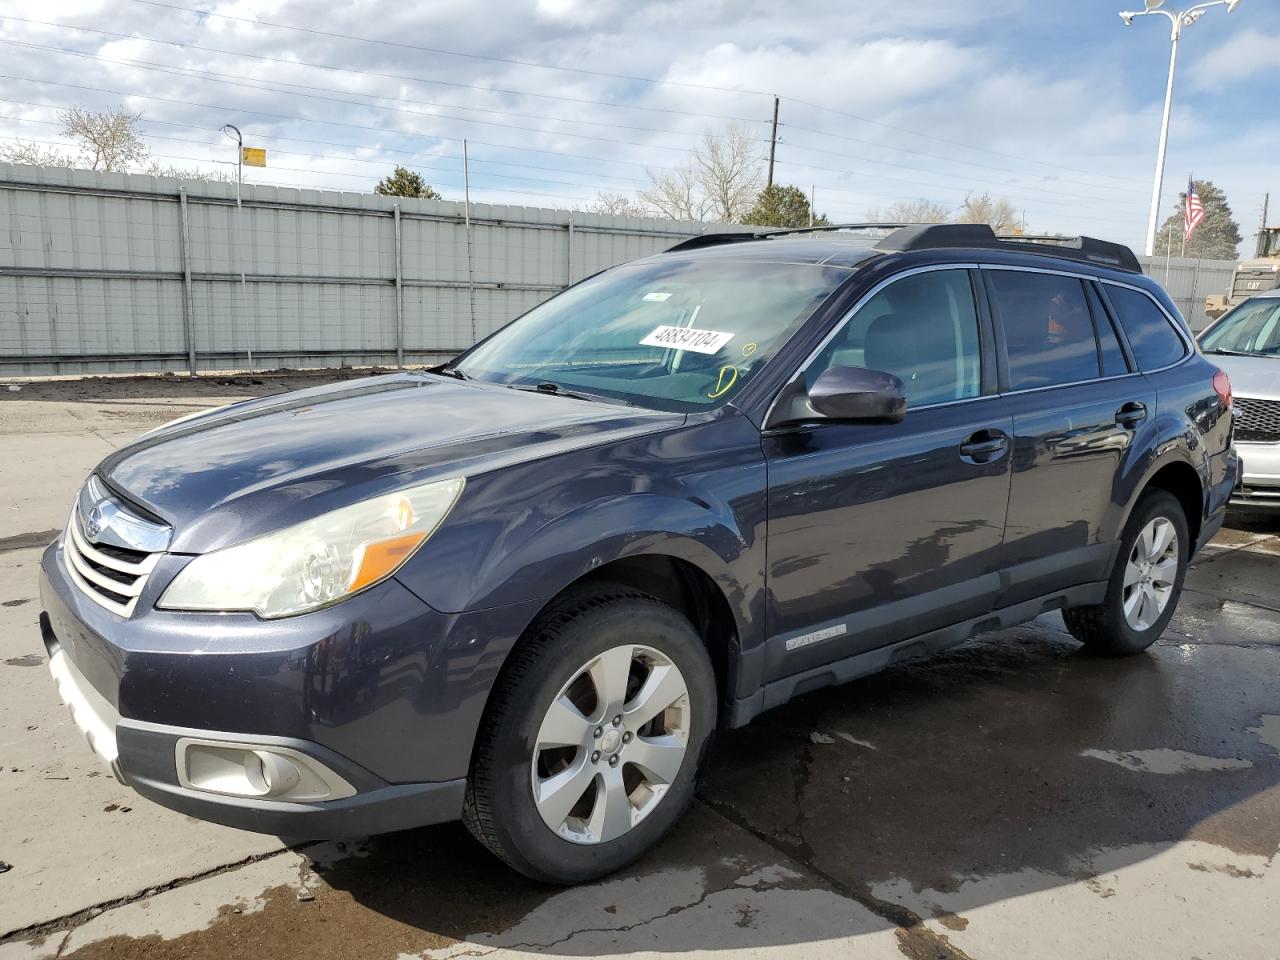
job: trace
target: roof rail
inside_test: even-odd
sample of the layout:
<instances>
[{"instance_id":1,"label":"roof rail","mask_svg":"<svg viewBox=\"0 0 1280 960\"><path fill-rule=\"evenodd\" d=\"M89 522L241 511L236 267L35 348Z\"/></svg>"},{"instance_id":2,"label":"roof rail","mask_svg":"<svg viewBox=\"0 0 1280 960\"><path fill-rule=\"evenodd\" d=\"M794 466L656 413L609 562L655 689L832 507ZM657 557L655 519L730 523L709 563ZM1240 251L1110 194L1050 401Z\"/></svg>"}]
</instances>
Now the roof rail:
<instances>
[{"instance_id":1,"label":"roof rail","mask_svg":"<svg viewBox=\"0 0 1280 960\"><path fill-rule=\"evenodd\" d=\"M724 244L768 239L789 235L846 230L873 229L892 231L909 225L902 223L843 223L839 224L826 224L794 228L765 228L755 232L730 232L702 234L677 243L663 252L677 252Z\"/></svg>"},{"instance_id":2,"label":"roof rail","mask_svg":"<svg viewBox=\"0 0 1280 960\"><path fill-rule=\"evenodd\" d=\"M877 243L876 249L886 252L897 252L954 247L992 249L1028 248L1036 253L1085 262L1133 273L1142 273L1141 265L1129 247L1090 237L1010 236L997 235L987 224L923 224L903 227Z\"/></svg>"},{"instance_id":3,"label":"roof rail","mask_svg":"<svg viewBox=\"0 0 1280 960\"><path fill-rule=\"evenodd\" d=\"M665 252L671 252L684 251L725 244L763 239L767 236L767 233L725 232L697 235L681 241L670 247Z\"/></svg>"},{"instance_id":4,"label":"roof rail","mask_svg":"<svg viewBox=\"0 0 1280 960\"><path fill-rule=\"evenodd\" d=\"M892 231L909 226L912 224L894 222L890 223L880 222L853 222L849 223L823 224L805 227L787 228L777 228L768 232L768 237L797 234L846 230L879 230Z\"/></svg>"}]
</instances>

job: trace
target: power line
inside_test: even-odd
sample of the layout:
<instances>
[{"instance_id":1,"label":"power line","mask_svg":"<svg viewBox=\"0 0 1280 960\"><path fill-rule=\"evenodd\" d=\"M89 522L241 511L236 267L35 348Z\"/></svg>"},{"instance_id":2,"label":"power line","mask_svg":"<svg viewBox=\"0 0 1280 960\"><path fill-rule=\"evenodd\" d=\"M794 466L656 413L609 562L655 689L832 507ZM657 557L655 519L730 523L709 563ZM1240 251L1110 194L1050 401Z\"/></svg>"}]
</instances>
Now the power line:
<instances>
[{"instance_id":1,"label":"power line","mask_svg":"<svg viewBox=\"0 0 1280 960\"><path fill-rule=\"evenodd\" d=\"M1011 173L1021 175L1021 172L1007 167L999 167L973 160L967 160L943 156L933 153L887 144L846 135L811 130L793 126L789 124L782 124L786 129L806 132L880 149L886 149L930 159L942 160L950 164L963 164L1002 173ZM1129 191L1127 187L1106 185L1087 181L1060 178L1058 182L1084 186L1097 190ZM792 142L787 144L797 149L825 153L841 157L842 153Z\"/></svg>"},{"instance_id":2,"label":"power line","mask_svg":"<svg viewBox=\"0 0 1280 960\"><path fill-rule=\"evenodd\" d=\"M123 91L103 87L12 75L0 74L0 78L107 94L134 99L149 100L169 104L245 114L296 123L320 124L362 130L420 140L428 139L461 142L463 138L434 133L417 133L382 127L276 113L239 107L232 107ZM466 138L471 142L501 149L524 151L558 157L572 157L576 159L620 164L648 169L672 170L672 167L613 158L582 155L536 148L518 144L503 144Z\"/></svg>"},{"instance_id":3,"label":"power line","mask_svg":"<svg viewBox=\"0 0 1280 960\"><path fill-rule=\"evenodd\" d=\"M387 162L382 160L344 155L306 153L284 150L274 150L278 155L304 157L313 160L339 160L343 162L374 165L386 170ZM487 172L483 176L499 179L573 187L590 186L582 183L563 180L554 180L536 177L507 175ZM429 164L421 161L427 159L445 160L452 159L461 161L461 157L443 154L433 154L424 156L421 160L411 160L415 166L425 170L453 173L455 168ZM214 140L200 140L151 134L151 139L225 149L225 142ZM60 122L0 115L0 119L23 123L31 123L58 127ZM616 183L599 184L600 188L609 187L627 189ZM255 135L255 139L269 140L282 139ZM630 184L643 186L643 181L630 180ZM209 128L182 124L196 129L205 130ZM350 147L350 144L330 144L334 146ZM493 165L496 161L474 161ZM223 163L219 160L211 159L206 162ZM505 166L520 166L516 164L499 164ZM571 170L563 170L568 173L578 173ZM277 167L273 165L273 169L289 169Z\"/></svg>"},{"instance_id":4,"label":"power line","mask_svg":"<svg viewBox=\"0 0 1280 960\"><path fill-rule=\"evenodd\" d=\"M188 68L152 65L145 62L103 57L88 53L0 38L0 43L49 50L71 56L103 62L136 65L141 69L177 76L199 75L208 81L242 88L280 93L284 95L359 106L366 106L374 109L425 117L432 120L444 120L501 127L505 129L516 129L539 133L550 132L542 128L532 127L439 114L374 104L366 104L357 100L306 93L302 93L270 86L244 82L213 71L201 71ZM653 144L565 132L561 131L560 135L623 145L678 151L685 149L662 144ZM938 172L880 158L860 157L856 159L915 170L936 176ZM832 151L806 145L792 145L797 149L844 158L849 156L847 151ZM1083 199L1076 196L1033 186L1025 186L1027 190L1070 199ZM809 164L811 168L846 174L851 172ZM904 150L908 153L917 153L926 157L933 156L919 151ZM355 94L371 99L388 99L369 95ZM963 161L979 167L990 167L971 161ZM873 146L879 146L868 141L856 141ZM1011 172L996 168L991 168L1003 173ZM1116 203L1130 203L1133 201L1112 201ZM422 134L406 134L414 136L422 136ZM308 87L303 89L318 89Z\"/></svg>"},{"instance_id":5,"label":"power line","mask_svg":"<svg viewBox=\"0 0 1280 960\"><path fill-rule=\"evenodd\" d=\"M184 12L203 18L211 17L254 25L271 27L338 39L375 44L439 55L572 73L625 81L676 86L742 95L766 95L761 91L654 78L571 67L551 65L511 58L496 57L465 53L404 42L357 36L253 18L242 17L191 8L158 0L132 0L132 2Z\"/></svg>"},{"instance_id":6,"label":"power line","mask_svg":"<svg viewBox=\"0 0 1280 960\"><path fill-rule=\"evenodd\" d=\"M856 157L858 159L870 162L884 164L935 175L936 171L882 158ZM787 143L792 148L840 158L850 158L848 151L834 151L812 146ZM1056 191L1037 186L1023 185L1022 189L1043 193L1047 195L1076 200L1083 199L1083 195ZM1143 206L1137 201L1096 197L1092 200L1104 202L1110 205L1122 205ZM972 164L1004 174L1016 174L1016 171L1001 170L1000 168L992 168L982 164ZM823 169L833 172L852 173L852 171L836 170L803 163L812 169ZM907 150L902 152L913 153L919 152ZM928 158L932 155L922 154ZM969 161L958 161L964 163Z\"/></svg>"},{"instance_id":7,"label":"power line","mask_svg":"<svg viewBox=\"0 0 1280 960\"><path fill-rule=\"evenodd\" d=\"M266 26L355 42L360 42L414 50L422 52L468 59L508 64L658 85L700 89L737 95L773 96L764 91L747 88L738 88L592 70L584 68L561 66L511 58L492 57L396 41L365 37L277 22L200 10L160 0L130 0L132 2L184 12L203 18L212 17L259 26ZM798 105L831 113L898 132L972 150L1085 174L1138 183L1146 183L1135 178L1122 178L1080 170L1045 161L1029 159L923 133L794 97L785 96L781 98Z\"/></svg>"},{"instance_id":8,"label":"power line","mask_svg":"<svg viewBox=\"0 0 1280 960\"><path fill-rule=\"evenodd\" d=\"M649 143L520 125L382 105L315 93L303 93L264 84L234 75L183 67L151 64L145 61L134 61L123 58L111 58L85 52L0 38L2 44L43 50L106 63L114 63L175 76L197 76L210 82L316 100L370 108L424 118L428 120L444 120L581 139L627 146L635 146L686 153L688 148L656 143ZM348 94L348 96L362 96L368 99L403 99L370 94ZM284 83L285 86L300 86L304 89L329 89ZM696 136L686 132L681 136Z\"/></svg>"},{"instance_id":9,"label":"power line","mask_svg":"<svg viewBox=\"0 0 1280 960\"><path fill-rule=\"evenodd\" d=\"M472 163L516 168L567 173L575 176L602 177L594 172L565 167L480 159L472 158ZM263 134L254 132L254 139L272 142L308 144L358 150L364 145L360 144ZM460 155L448 155L379 146L375 148L380 152L406 156L412 160L445 157L460 159ZM140 122L147 125L160 125L205 131L210 130L210 126L142 117ZM606 163L627 163L625 161L548 151L531 151L571 159L594 161ZM46 109L56 109L53 104L0 97L0 103L9 103ZM469 142L503 149L522 149L499 144L473 140ZM35 122L53 124L53 121L38 121L5 115L4 119L20 122ZM206 108L226 111L232 108L209 106ZM436 139L460 141L459 138L440 137ZM644 181L628 180L633 184L644 184Z\"/></svg>"},{"instance_id":10,"label":"power line","mask_svg":"<svg viewBox=\"0 0 1280 960\"><path fill-rule=\"evenodd\" d=\"M861 122L913 136L967 149L1028 163L1032 163L1082 174L1146 186L1146 181L1136 178L1120 177L1067 166L1050 162L997 151L987 147L979 147L959 141L930 134L926 134L903 127L879 121L856 114L793 97L783 97L799 105L830 113ZM807 132L822 133L821 131L806 130ZM826 133L822 135L833 136L837 135Z\"/></svg>"},{"instance_id":11,"label":"power line","mask_svg":"<svg viewBox=\"0 0 1280 960\"><path fill-rule=\"evenodd\" d=\"M695 118L750 123L765 122L758 118L721 114L701 113L670 108L553 94L399 74L386 73L305 61L273 57L136 34L125 34L100 29L11 16L0 15L0 19L127 40L136 40L188 50L194 50L290 66L297 66L348 74L473 90L489 93L551 100L571 103L668 114Z\"/></svg>"},{"instance_id":12,"label":"power line","mask_svg":"<svg viewBox=\"0 0 1280 960\"><path fill-rule=\"evenodd\" d=\"M303 168L272 166L271 170L308 174L313 176L340 177L351 179L357 179L370 184L376 183L379 178L370 175L346 173L334 171L319 171ZM505 192L526 195L548 197L564 202L569 201L583 204L588 203L583 198L533 190L508 190L489 188L489 192ZM227 165L228 161L220 161L197 157L156 153L151 155L159 159L192 163L210 163ZM63 147L70 146L64 141L56 141L31 138L25 142L41 144L46 146ZM288 185L301 186L311 186L307 184L299 184L295 182ZM338 157L329 159L346 159Z\"/></svg>"}]
</instances>

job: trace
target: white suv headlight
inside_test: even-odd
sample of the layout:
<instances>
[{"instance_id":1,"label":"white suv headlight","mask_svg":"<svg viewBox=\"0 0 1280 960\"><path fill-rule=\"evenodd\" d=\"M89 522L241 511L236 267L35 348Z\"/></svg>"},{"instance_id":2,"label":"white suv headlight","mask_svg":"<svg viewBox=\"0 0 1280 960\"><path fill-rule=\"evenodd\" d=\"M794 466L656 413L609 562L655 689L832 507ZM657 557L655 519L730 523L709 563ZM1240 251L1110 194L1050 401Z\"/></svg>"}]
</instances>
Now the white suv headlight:
<instances>
[{"instance_id":1,"label":"white suv headlight","mask_svg":"<svg viewBox=\"0 0 1280 960\"><path fill-rule=\"evenodd\" d=\"M435 532L457 501L465 482L459 478L428 483L341 508L275 533L196 557L179 572L156 606L166 609L217 611L252 611L265 618L280 618L314 610L339 601L389 577Z\"/></svg>"}]
</instances>

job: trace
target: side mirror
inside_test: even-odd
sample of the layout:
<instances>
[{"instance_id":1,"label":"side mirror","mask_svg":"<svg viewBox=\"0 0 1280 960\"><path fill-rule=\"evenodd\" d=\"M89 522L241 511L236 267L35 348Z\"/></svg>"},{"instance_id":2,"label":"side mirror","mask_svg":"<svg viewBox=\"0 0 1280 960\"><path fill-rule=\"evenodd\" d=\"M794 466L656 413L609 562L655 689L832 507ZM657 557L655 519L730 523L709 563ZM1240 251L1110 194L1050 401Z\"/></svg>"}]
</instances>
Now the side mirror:
<instances>
[{"instance_id":1,"label":"side mirror","mask_svg":"<svg viewBox=\"0 0 1280 960\"><path fill-rule=\"evenodd\" d=\"M887 372L854 367L832 366L819 375L812 388L806 389L803 377L799 378L785 389L774 409L766 428L773 428L792 423L819 420L860 421L895 423L903 419L908 411L905 384L896 376Z\"/></svg>"}]
</instances>

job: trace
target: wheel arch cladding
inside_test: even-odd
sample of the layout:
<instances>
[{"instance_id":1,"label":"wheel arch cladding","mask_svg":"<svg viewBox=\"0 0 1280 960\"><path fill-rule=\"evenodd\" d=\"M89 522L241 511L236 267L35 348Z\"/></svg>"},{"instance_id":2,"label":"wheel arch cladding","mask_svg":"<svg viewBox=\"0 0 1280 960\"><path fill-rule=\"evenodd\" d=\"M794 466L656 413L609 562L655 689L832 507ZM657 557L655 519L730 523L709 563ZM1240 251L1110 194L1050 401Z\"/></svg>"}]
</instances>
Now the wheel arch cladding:
<instances>
[{"instance_id":1,"label":"wheel arch cladding","mask_svg":"<svg viewBox=\"0 0 1280 960\"><path fill-rule=\"evenodd\" d=\"M1203 520L1204 504L1204 487L1201 479L1194 467L1182 460L1174 460L1163 465L1153 474L1144 486L1142 492L1154 489L1163 490L1173 495L1183 507L1189 529L1190 541L1189 549L1194 549Z\"/></svg>"}]
</instances>

